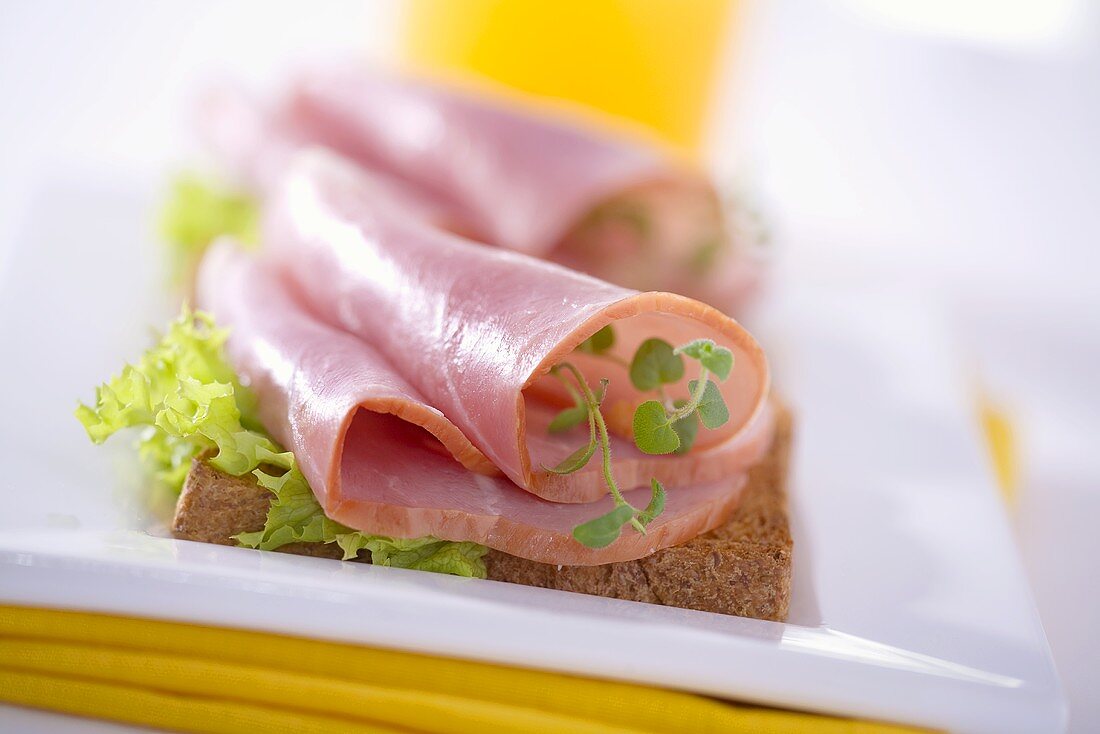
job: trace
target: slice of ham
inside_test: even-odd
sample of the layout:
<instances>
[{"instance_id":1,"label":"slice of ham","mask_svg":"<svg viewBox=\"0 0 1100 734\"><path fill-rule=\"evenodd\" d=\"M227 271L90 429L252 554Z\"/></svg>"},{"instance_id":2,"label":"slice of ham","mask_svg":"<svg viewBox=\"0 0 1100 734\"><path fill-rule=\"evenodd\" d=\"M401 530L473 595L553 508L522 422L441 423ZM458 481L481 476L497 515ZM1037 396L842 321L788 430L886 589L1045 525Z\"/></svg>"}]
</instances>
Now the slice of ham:
<instances>
[{"instance_id":1,"label":"slice of ham","mask_svg":"<svg viewBox=\"0 0 1100 734\"><path fill-rule=\"evenodd\" d=\"M231 173L237 184L260 196L275 186L286 167L302 149L331 142L322 125L296 117L290 109L268 107L242 86L226 81L208 87L196 103L195 123L202 137L212 152ZM410 215L445 228L461 231L469 230L458 210L445 200L396 176L373 170L371 174L388 188L389 196L400 201Z\"/></svg>"},{"instance_id":2,"label":"slice of ham","mask_svg":"<svg viewBox=\"0 0 1100 734\"><path fill-rule=\"evenodd\" d=\"M305 72L292 81L276 105L266 109L231 87L216 88L200 103L198 119L200 134L233 170L260 191L266 190L293 149L312 143L334 149L402 189L441 224L475 239L558 262L634 289L681 292L734 311L741 310L757 289L762 272L760 260L741 243L733 243L715 188L703 173L639 138L611 134L544 109L536 110L414 79L389 76L348 65Z\"/></svg>"},{"instance_id":3,"label":"slice of ham","mask_svg":"<svg viewBox=\"0 0 1100 734\"><path fill-rule=\"evenodd\" d=\"M636 488L648 486L651 479L656 479L665 485L706 483L745 472L761 459L760 449L769 447L774 429L774 415L769 403L735 439L709 449L682 454L650 455L640 452L631 439L611 433L610 439L616 481L620 487ZM543 404L527 400L527 444L534 467L553 466L588 441L587 426L578 427L564 436L547 432L547 427L555 412ZM572 474L560 475L535 469L531 490L534 494L561 502L592 502L607 493L599 459L597 455L584 468Z\"/></svg>"},{"instance_id":4,"label":"slice of ham","mask_svg":"<svg viewBox=\"0 0 1100 734\"><path fill-rule=\"evenodd\" d=\"M227 241L214 245L199 268L198 301L232 330L226 349L235 367L258 397L263 423L281 443L293 450L327 517L369 533L400 537L434 536L440 539L481 543L510 554L545 563L591 565L635 559L688 540L721 524L737 504L744 481L744 473L705 483L670 487L665 511L643 535L627 529L617 541L602 549L587 548L571 538L572 527L611 509L610 497L591 504L550 503L520 489L493 469L450 421L426 402L392 365L361 339L328 325L307 310L278 273ZM763 455L769 443L768 433L755 432L751 440L729 449ZM647 489L626 493L629 501L639 507L648 502Z\"/></svg>"},{"instance_id":5,"label":"slice of ham","mask_svg":"<svg viewBox=\"0 0 1100 734\"><path fill-rule=\"evenodd\" d=\"M229 241L215 244L203 260L197 284L197 300L234 330L227 347L231 362L249 387L257 392L260 421L285 445L293 447L306 478L317 480L332 470L333 436L345 434L356 409L363 408L381 414L391 415L427 431L457 464L479 474L500 475L499 470L441 412L432 406L373 349L360 339L319 322L291 295L271 269L262 267ZM325 503L328 481L310 482ZM339 448L335 448L335 461L339 460Z\"/></svg>"},{"instance_id":6,"label":"slice of ham","mask_svg":"<svg viewBox=\"0 0 1100 734\"><path fill-rule=\"evenodd\" d=\"M613 323L617 336L613 356L627 360L644 338L660 337L675 345L708 337L734 352L735 368L720 388L730 413L729 423L715 431L701 430L689 460L663 457L661 462L635 451L615 460L629 489L647 483L649 476L690 482L724 476L747 465L737 451L713 451L763 429L757 419L765 406L769 380L764 353L740 324L700 302L669 293L643 293L618 287L537 259L471 242L407 216L387 190L356 167L331 155L313 151L297 159L271 200L264 232L266 250L318 317L369 342L430 403L450 419L487 458L519 486L554 502L592 502L605 493L594 460L584 471L561 478L533 466L527 428L527 402L553 389L547 372L562 361L575 361L594 386L599 377L611 377L605 405L635 405L653 396L637 394L622 368L603 359L573 353L576 347L600 328Z\"/></svg>"}]
</instances>

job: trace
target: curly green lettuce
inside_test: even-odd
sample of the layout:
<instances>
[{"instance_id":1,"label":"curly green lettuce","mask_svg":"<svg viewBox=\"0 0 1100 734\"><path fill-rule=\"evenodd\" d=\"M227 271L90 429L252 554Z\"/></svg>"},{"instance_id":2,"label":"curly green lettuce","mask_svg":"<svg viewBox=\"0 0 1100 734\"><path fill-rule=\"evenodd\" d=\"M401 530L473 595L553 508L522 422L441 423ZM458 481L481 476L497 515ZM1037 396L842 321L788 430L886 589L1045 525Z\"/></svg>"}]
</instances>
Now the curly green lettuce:
<instances>
[{"instance_id":1,"label":"curly green lettuce","mask_svg":"<svg viewBox=\"0 0 1100 734\"><path fill-rule=\"evenodd\" d=\"M257 244L259 235L259 207L253 198L207 179L191 174L181 174L174 180L160 214L159 230L169 249L169 266L171 275L176 282L181 283L187 280L207 246L218 236L229 235L247 245Z\"/></svg>"},{"instance_id":2,"label":"curly green lettuce","mask_svg":"<svg viewBox=\"0 0 1100 734\"><path fill-rule=\"evenodd\" d=\"M306 480L297 467L292 463L282 475L269 474L259 469L253 472L259 484L275 494L263 530L234 536L242 546L271 550L295 542L335 543L342 549L344 560L355 558L362 550L370 552L372 564L444 573L461 576L484 578L486 573L483 557L488 549L475 543L443 541L432 537L405 539L366 534L344 526L325 516Z\"/></svg>"},{"instance_id":3,"label":"curly green lettuce","mask_svg":"<svg viewBox=\"0 0 1100 734\"><path fill-rule=\"evenodd\" d=\"M265 433L255 417L255 397L243 387L222 352L228 331L217 328L211 315L184 308L161 338L136 364L127 364L119 375L97 388L94 406L79 404L75 414L94 443L99 444L120 430L139 427L138 453L156 478L178 492L183 486L192 459L208 454L210 466L237 477L250 473L274 495L263 530L236 536L241 545L270 550L295 542L337 543L348 560L366 550L375 564L484 578L486 548L475 543L442 541L435 538L400 539L361 533L325 517L292 453L283 450Z\"/></svg>"}]
</instances>

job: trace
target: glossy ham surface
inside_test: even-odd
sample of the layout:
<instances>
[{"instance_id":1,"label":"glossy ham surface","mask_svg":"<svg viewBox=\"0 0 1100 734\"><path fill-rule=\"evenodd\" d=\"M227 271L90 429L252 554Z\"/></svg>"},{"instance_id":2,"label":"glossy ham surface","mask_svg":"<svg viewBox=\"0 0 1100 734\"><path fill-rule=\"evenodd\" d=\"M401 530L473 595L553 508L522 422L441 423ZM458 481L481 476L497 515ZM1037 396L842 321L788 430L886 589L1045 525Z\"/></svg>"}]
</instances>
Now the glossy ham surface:
<instances>
[{"instance_id":1,"label":"glossy ham surface","mask_svg":"<svg viewBox=\"0 0 1100 734\"><path fill-rule=\"evenodd\" d=\"M679 166L653 147L620 140L564 121L421 80L384 75L351 66L304 72L291 87L285 103L294 121L324 138L322 142L373 169L398 177L456 203L488 241L528 254L544 256L563 239L569 230L599 204L624 191L655 182L672 180L713 201L716 197L704 179Z\"/></svg>"},{"instance_id":2,"label":"glossy ham surface","mask_svg":"<svg viewBox=\"0 0 1100 734\"><path fill-rule=\"evenodd\" d=\"M203 261L198 282L199 303L232 330L226 351L241 377L258 396L262 422L283 445L293 450L325 513L333 519L366 532L401 537L433 536L448 540L478 542L513 555L547 563L588 565L630 560L688 540L722 523L737 505L745 473L736 471L714 481L670 485L666 509L644 535L629 530L604 549L586 548L571 537L573 527L612 508L610 497L586 504L553 503L539 498L503 478L461 431L438 410L390 362L363 339L327 324L304 304L293 287L275 268L225 241L214 246ZM753 451L762 456L770 435L757 431L751 441L711 450L737 453L742 461ZM648 501L648 489L627 493L628 500L640 507Z\"/></svg>"},{"instance_id":3,"label":"glossy ham surface","mask_svg":"<svg viewBox=\"0 0 1100 734\"><path fill-rule=\"evenodd\" d=\"M641 535L627 526L617 541L602 549L588 548L571 537L573 528L614 508L610 496L593 503L571 504L546 501L520 489L505 479L471 474L448 457L426 450L413 455L410 448L427 439L423 430L378 414L360 412L351 425L341 469L342 501L325 514L356 528L400 528L411 537L426 535L457 541L471 540L528 560L565 565L595 565L636 559L685 542L722 524L736 507L746 479L745 473L734 474L713 482L670 487L665 511ZM627 500L638 508L649 503L649 489L638 489L624 493ZM373 443L370 452L354 448Z\"/></svg>"},{"instance_id":4,"label":"glossy ham surface","mask_svg":"<svg viewBox=\"0 0 1100 734\"><path fill-rule=\"evenodd\" d=\"M641 293L612 285L538 259L472 242L406 216L398 202L387 199L387 190L355 167L331 155L316 152L300 157L271 198L264 234L266 253L321 319L370 343L427 401L451 420L486 457L516 484L554 502L589 502L604 492L590 477L551 477L533 465L528 441L526 393L535 401L553 366L572 359L595 386L601 376L612 378L605 403L634 405L652 396L637 394L621 366L575 353L575 347L605 325L613 324L617 335L613 356L627 360L644 338L660 337L675 345L709 337L734 352L735 368L721 387L731 420L719 430L699 432L693 466L709 461L707 449L745 439L765 405L770 380L763 352L741 325L707 305L670 293Z\"/></svg>"},{"instance_id":5,"label":"glossy ham surface","mask_svg":"<svg viewBox=\"0 0 1100 734\"><path fill-rule=\"evenodd\" d=\"M340 438L347 430L353 412L360 407L382 414L391 414L428 432L460 466L480 474L499 475L499 471L444 414L432 406L367 343L316 319L289 290L274 269L263 264L229 241L215 244L204 258L196 290L199 303L233 331L226 347L231 363L248 386L257 393L260 421L286 446L294 446L301 468L323 502L330 481L320 481L332 472L332 452L338 462Z\"/></svg>"},{"instance_id":6,"label":"glossy ham surface","mask_svg":"<svg viewBox=\"0 0 1100 734\"><path fill-rule=\"evenodd\" d=\"M408 77L392 76L345 64L307 71L293 79L275 103L265 107L245 92L225 85L211 90L200 103L196 122L201 135L231 171L258 191L266 191L295 149L313 144L331 148L388 181L443 226L488 243L551 260L636 289L673 291L696 297L733 312L743 309L757 288L762 274L760 257L734 237L713 184L701 171L643 140L615 134L548 111Z\"/></svg>"}]
</instances>

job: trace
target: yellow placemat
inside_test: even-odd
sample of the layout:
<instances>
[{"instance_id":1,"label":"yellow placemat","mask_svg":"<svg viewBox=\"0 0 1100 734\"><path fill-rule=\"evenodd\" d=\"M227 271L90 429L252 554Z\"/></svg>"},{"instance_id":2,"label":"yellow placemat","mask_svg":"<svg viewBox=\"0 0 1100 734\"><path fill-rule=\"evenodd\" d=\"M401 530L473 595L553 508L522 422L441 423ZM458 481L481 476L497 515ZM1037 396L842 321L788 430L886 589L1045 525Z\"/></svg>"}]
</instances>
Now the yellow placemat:
<instances>
[{"instance_id":1,"label":"yellow placemat","mask_svg":"<svg viewBox=\"0 0 1100 734\"><path fill-rule=\"evenodd\" d=\"M0 700L10 703L187 732L445 732L573 732L597 734L636 732L753 732L812 732L858 734L917 731L906 727L728 703L696 695L636 685L255 632L77 612L0 606Z\"/></svg>"}]
</instances>

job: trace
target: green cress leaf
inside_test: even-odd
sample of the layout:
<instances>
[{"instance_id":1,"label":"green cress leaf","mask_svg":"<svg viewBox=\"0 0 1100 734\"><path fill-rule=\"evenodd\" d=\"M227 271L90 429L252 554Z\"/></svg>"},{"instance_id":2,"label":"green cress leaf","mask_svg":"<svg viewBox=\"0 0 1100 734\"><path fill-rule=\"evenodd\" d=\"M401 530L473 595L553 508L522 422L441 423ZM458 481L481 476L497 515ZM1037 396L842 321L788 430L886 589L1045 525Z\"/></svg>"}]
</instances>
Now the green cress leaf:
<instances>
[{"instance_id":1,"label":"green cress leaf","mask_svg":"<svg viewBox=\"0 0 1100 734\"><path fill-rule=\"evenodd\" d=\"M611 544L620 536L622 527L634 517L634 509L628 505L619 505L609 512L575 527L573 531L573 536L577 541L590 548L602 548Z\"/></svg>"},{"instance_id":2,"label":"green cress leaf","mask_svg":"<svg viewBox=\"0 0 1100 734\"><path fill-rule=\"evenodd\" d=\"M697 414L693 413L671 425L680 440L680 445L675 453L680 454L684 454L688 452L694 444L699 428L699 420ZM676 408L680 408L687 404L688 401L683 399L677 399L674 404Z\"/></svg>"},{"instance_id":3,"label":"green cress leaf","mask_svg":"<svg viewBox=\"0 0 1100 734\"><path fill-rule=\"evenodd\" d=\"M730 350L719 346L710 339L699 339L681 346L675 350L675 354L682 354L697 360L708 370L713 373L721 381L727 379L734 363L733 355Z\"/></svg>"},{"instance_id":4,"label":"green cress leaf","mask_svg":"<svg viewBox=\"0 0 1100 734\"><path fill-rule=\"evenodd\" d=\"M731 351L722 347L715 347L711 354L705 357L700 359L700 363L715 376L721 381L725 381L728 377L734 365L734 358Z\"/></svg>"},{"instance_id":5,"label":"green cress leaf","mask_svg":"<svg viewBox=\"0 0 1100 734\"><path fill-rule=\"evenodd\" d=\"M682 345L676 348L675 352L679 354L683 354L697 360L706 352L710 352L715 345L715 341L705 338L701 338Z\"/></svg>"},{"instance_id":6,"label":"green cress leaf","mask_svg":"<svg viewBox=\"0 0 1100 734\"><path fill-rule=\"evenodd\" d=\"M577 471L585 466L594 454L598 444L595 426L595 415L599 410L599 405L605 394L609 382L605 379L601 379L599 387L594 395L595 402L591 404L587 402L580 402L573 408L564 411L554 418L550 426L551 432L555 431L555 425L559 420L563 423L573 420L574 416L571 411L582 411L582 420L587 417L590 427L590 436L588 444L575 451L555 467L542 467L547 471L557 474L568 474ZM588 399L582 398L578 394L575 398L579 401ZM586 395L589 390L585 387ZM577 423L573 423L570 428Z\"/></svg>"},{"instance_id":7,"label":"green cress leaf","mask_svg":"<svg viewBox=\"0 0 1100 734\"><path fill-rule=\"evenodd\" d=\"M592 354L601 354L608 351L615 344L615 335L612 327L610 324L601 328L577 347L576 351Z\"/></svg>"},{"instance_id":8,"label":"green cress leaf","mask_svg":"<svg viewBox=\"0 0 1100 734\"><path fill-rule=\"evenodd\" d=\"M582 396L562 376L556 367L552 372L557 378L562 380L574 400L574 406L563 410L553 418L548 427L548 432L553 433L565 432L573 428L589 417L589 407ZM609 381L603 378L595 394L597 406L601 403L605 395Z\"/></svg>"},{"instance_id":9,"label":"green cress leaf","mask_svg":"<svg viewBox=\"0 0 1100 734\"><path fill-rule=\"evenodd\" d=\"M652 224L647 211L640 205L624 205L615 208L612 214L613 218L625 222L634 228L639 236L644 239L648 238L652 229Z\"/></svg>"},{"instance_id":10,"label":"green cress leaf","mask_svg":"<svg viewBox=\"0 0 1100 734\"><path fill-rule=\"evenodd\" d=\"M649 239L652 229L652 224L648 211L640 204L636 202L615 202L595 208L585 219L584 224L585 228L596 228L605 226L610 223L621 223L635 230L643 244Z\"/></svg>"},{"instance_id":11,"label":"green cress leaf","mask_svg":"<svg viewBox=\"0 0 1100 734\"><path fill-rule=\"evenodd\" d=\"M633 431L635 445L643 452L656 455L673 453L680 445L680 439L670 424L664 406L656 400L651 400L643 403L636 409L633 420Z\"/></svg>"},{"instance_id":12,"label":"green cress leaf","mask_svg":"<svg viewBox=\"0 0 1100 734\"><path fill-rule=\"evenodd\" d=\"M709 429L715 429L725 424L729 419L729 412L720 391L715 383L709 380L704 388L702 400L696 409L696 413L705 427ZM696 379L689 382L689 389L694 393L697 383Z\"/></svg>"},{"instance_id":13,"label":"green cress leaf","mask_svg":"<svg viewBox=\"0 0 1100 734\"><path fill-rule=\"evenodd\" d=\"M578 405L566 409L557 414L548 426L549 433L558 433L567 431L582 423L588 417L588 410L586 405Z\"/></svg>"},{"instance_id":14,"label":"green cress leaf","mask_svg":"<svg viewBox=\"0 0 1100 734\"><path fill-rule=\"evenodd\" d=\"M698 277L706 276L712 271L723 252L726 239L717 235L713 235L700 241L693 252L691 252L687 260L687 267Z\"/></svg>"},{"instance_id":15,"label":"green cress leaf","mask_svg":"<svg viewBox=\"0 0 1100 734\"><path fill-rule=\"evenodd\" d=\"M587 445L580 448L554 467L544 467L545 470L555 474L563 475L572 473L577 471L585 466L594 454L595 450L597 446L595 441L590 441Z\"/></svg>"},{"instance_id":16,"label":"green cress leaf","mask_svg":"<svg viewBox=\"0 0 1100 734\"><path fill-rule=\"evenodd\" d=\"M638 390L647 391L656 389L662 385L678 382L684 376L684 366L682 358L676 354L669 342L656 338L650 338L643 342L636 351L631 363L629 372L631 381Z\"/></svg>"},{"instance_id":17,"label":"green cress leaf","mask_svg":"<svg viewBox=\"0 0 1100 734\"><path fill-rule=\"evenodd\" d=\"M643 526L646 526L662 513L665 507L666 493L662 484L655 478L651 480L652 494L650 502L644 510L638 514L637 519L641 522Z\"/></svg>"}]
</instances>

